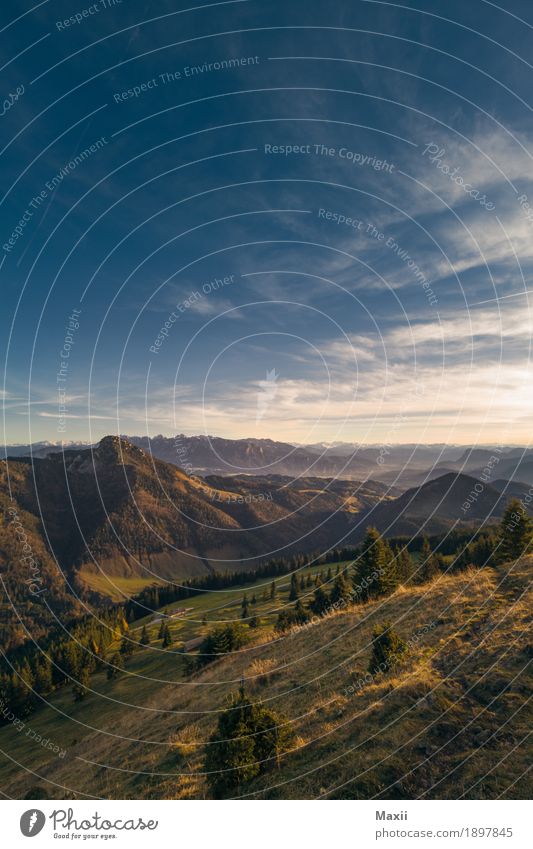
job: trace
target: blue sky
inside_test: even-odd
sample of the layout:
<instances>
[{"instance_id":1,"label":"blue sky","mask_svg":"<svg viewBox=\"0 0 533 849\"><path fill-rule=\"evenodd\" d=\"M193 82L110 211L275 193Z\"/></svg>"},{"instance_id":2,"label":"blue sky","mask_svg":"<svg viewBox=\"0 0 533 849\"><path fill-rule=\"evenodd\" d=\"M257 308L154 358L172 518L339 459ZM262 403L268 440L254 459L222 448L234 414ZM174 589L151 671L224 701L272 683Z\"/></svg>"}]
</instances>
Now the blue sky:
<instances>
[{"instance_id":1,"label":"blue sky","mask_svg":"<svg viewBox=\"0 0 533 849\"><path fill-rule=\"evenodd\" d=\"M425 2L421 5L372 2L232 2L212 4L53 1L36 4L5 2L0 13L0 63L3 67L1 244L3 392L5 441L96 439L107 433L207 433L230 437L266 437L294 441L529 443L531 318L528 297L533 257L533 151L531 38L533 15L527 2L493 3ZM66 358L61 356L71 315L78 317Z\"/></svg>"}]
</instances>

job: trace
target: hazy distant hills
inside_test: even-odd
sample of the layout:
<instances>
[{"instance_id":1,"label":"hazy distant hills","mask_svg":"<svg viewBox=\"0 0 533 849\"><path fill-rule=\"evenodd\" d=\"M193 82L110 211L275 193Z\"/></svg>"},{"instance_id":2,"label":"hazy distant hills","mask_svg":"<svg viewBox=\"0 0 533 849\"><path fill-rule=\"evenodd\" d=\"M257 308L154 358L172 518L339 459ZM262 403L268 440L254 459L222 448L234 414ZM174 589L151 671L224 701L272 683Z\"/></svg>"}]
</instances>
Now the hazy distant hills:
<instances>
[{"instance_id":1,"label":"hazy distant hills","mask_svg":"<svg viewBox=\"0 0 533 849\"><path fill-rule=\"evenodd\" d=\"M527 485L498 480L494 486L485 484L466 513L461 508L478 483L472 476L451 472L404 492L372 480L327 479L317 474L296 478L278 473L251 474L259 460L284 469L299 461L307 462L308 454L286 447L294 460L280 458L280 443L248 441L249 472L230 476L211 474L199 479L126 440L108 436L94 448L74 448L42 458L17 457L8 461L11 491L17 507L31 518L31 532L39 536L40 544L52 554L69 579L106 592L107 579L136 580L135 586L155 580L177 580L215 570L251 568L266 559L298 552L325 551L334 546L358 543L368 523L390 534L436 533L455 524L481 522L500 515L509 496L524 496ZM212 446L195 437L188 442L194 467L211 455ZM227 442L243 461L242 441L217 440L217 449ZM5 462L0 490L5 500L9 494ZM171 440L158 443L158 450L162 450Z\"/></svg>"},{"instance_id":2,"label":"hazy distant hills","mask_svg":"<svg viewBox=\"0 0 533 849\"><path fill-rule=\"evenodd\" d=\"M523 498L529 488L524 484L498 480L495 485L484 484L481 490L479 480L468 475L449 472L418 487L411 488L395 499L379 504L372 512L371 518L376 527L387 535L395 535L429 533L438 533L447 529L457 523L480 523L501 517L507 503L511 497Z\"/></svg>"},{"instance_id":3,"label":"hazy distant hills","mask_svg":"<svg viewBox=\"0 0 533 849\"><path fill-rule=\"evenodd\" d=\"M193 469L200 474L213 474L232 475L245 473L255 475L276 474L294 476L340 477L346 479L363 479L367 477L376 477L379 467L372 458L361 456L357 453L345 456L328 451L320 455L314 450L268 439L247 439L231 440L218 437L196 436L188 437L181 435L174 438L160 437L127 437L131 442L165 461Z\"/></svg>"},{"instance_id":4,"label":"hazy distant hills","mask_svg":"<svg viewBox=\"0 0 533 849\"><path fill-rule=\"evenodd\" d=\"M498 458L492 469L492 475L498 479L523 481L533 485L533 450L506 446L498 450L491 448L465 448L460 446L399 444L388 446L369 446L346 443L297 445L266 439L227 439L211 436L186 436L182 434L173 437L156 436L152 437L128 436L122 437L156 458L185 469L189 473L204 475L276 475L336 478L347 480L378 480L405 489L418 485L451 472L458 472L480 478L492 456ZM44 458L62 449L53 443L43 442L30 445L7 446L8 456L32 455L38 458ZM72 443L66 446L67 451L87 449L87 444Z\"/></svg>"},{"instance_id":5,"label":"hazy distant hills","mask_svg":"<svg viewBox=\"0 0 533 849\"><path fill-rule=\"evenodd\" d=\"M216 571L251 571L262 562L298 553L313 554L360 543L368 525L376 525L386 536L436 534L459 526L475 527L499 518L510 496L524 497L528 484L497 479L494 485L484 484L482 490L476 478L453 471L404 492L372 480L329 479L316 475L295 477L278 474L209 475L197 478L118 437L108 436L93 448L74 448L42 458L16 457L0 463L0 570L8 594L0 605L0 637L8 647L23 641L27 633L45 633L55 614L65 619L79 615L82 610L76 596L91 603L93 593L116 600L133 595L151 583L175 582ZM10 510L15 510L25 537L19 539L10 523ZM26 544L37 567L22 559L21 544ZM39 594L28 591L36 570ZM461 508L471 498L467 512Z\"/></svg>"},{"instance_id":6,"label":"hazy distant hills","mask_svg":"<svg viewBox=\"0 0 533 849\"><path fill-rule=\"evenodd\" d=\"M7 461L15 503L31 515L62 569L76 579L90 576L151 581L156 579L177 580L208 571L249 568L268 557L327 549L348 537L357 517L384 498L392 497L384 485L371 482L328 481L318 477L301 478L297 481L277 475L193 478L171 464L157 460L140 448L118 437L106 437L94 448L72 449L43 458L15 458ZM6 462L2 490L7 497Z\"/></svg>"}]
</instances>

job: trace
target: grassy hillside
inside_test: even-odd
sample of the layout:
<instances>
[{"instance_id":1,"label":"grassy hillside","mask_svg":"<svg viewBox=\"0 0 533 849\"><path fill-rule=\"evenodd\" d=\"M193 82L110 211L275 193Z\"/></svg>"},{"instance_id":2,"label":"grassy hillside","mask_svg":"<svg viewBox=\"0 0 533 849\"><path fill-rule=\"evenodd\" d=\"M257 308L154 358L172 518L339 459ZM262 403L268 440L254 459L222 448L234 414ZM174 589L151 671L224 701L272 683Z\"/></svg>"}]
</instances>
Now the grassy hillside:
<instances>
[{"instance_id":1,"label":"grassy hillside","mask_svg":"<svg viewBox=\"0 0 533 849\"><path fill-rule=\"evenodd\" d=\"M247 588L249 600L255 590L260 628L251 630L252 643L189 677L180 647L188 639L207 630L215 621L240 617L241 588L189 599L184 621L172 619L173 645L164 651L156 638L158 623L149 625L153 642L128 660L127 671L111 682L101 672L92 677L93 691L82 702L74 703L69 687L51 696L50 705L37 710L19 732L11 724L0 729L0 747L3 752L0 779L4 794L21 799L35 784L56 798L202 798L209 792L202 772L206 741L215 728L218 711L225 710L243 675L249 696L286 715L296 734L292 751L281 758L278 766L249 785L246 794L270 798L414 798L425 795L429 798L526 798L532 793L524 744L533 723L527 697L531 690L530 661L533 651L530 640L532 559L525 558L512 568L503 566L438 577L432 584L398 589L391 597L334 613L296 633L280 635L273 631L273 609L287 602L286 580L279 581L276 601L262 600L263 588ZM366 680L373 626L388 619L410 647L406 659L393 672ZM66 752L62 758L34 741L37 733Z\"/></svg>"},{"instance_id":2,"label":"grassy hillside","mask_svg":"<svg viewBox=\"0 0 533 849\"><path fill-rule=\"evenodd\" d=\"M35 532L80 591L87 588L114 600L139 591L142 587L160 581L177 581L218 571L233 571L251 568L276 556L319 550L327 551L357 527L357 517L380 501L392 497L386 486L377 482L331 481L313 477L294 480L276 475L201 479L192 477L174 465L153 458L143 450L117 437L106 437L94 448L55 453L44 459L16 458L0 464L0 498L14 497L17 508L27 512Z\"/></svg>"}]
</instances>

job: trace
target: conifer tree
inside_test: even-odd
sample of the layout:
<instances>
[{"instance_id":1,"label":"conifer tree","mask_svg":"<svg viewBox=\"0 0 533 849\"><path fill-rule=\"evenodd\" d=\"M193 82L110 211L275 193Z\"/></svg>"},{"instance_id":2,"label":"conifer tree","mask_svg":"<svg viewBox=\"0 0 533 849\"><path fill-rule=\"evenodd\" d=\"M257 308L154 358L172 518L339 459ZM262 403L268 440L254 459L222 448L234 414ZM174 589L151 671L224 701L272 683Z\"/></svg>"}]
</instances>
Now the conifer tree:
<instances>
[{"instance_id":1,"label":"conifer tree","mask_svg":"<svg viewBox=\"0 0 533 849\"><path fill-rule=\"evenodd\" d=\"M321 615L325 613L329 606L328 596L320 584L315 590L310 606L313 613L317 615Z\"/></svg>"},{"instance_id":2,"label":"conifer tree","mask_svg":"<svg viewBox=\"0 0 533 849\"><path fill-rule=\"evenodd\" d=\"M398 580L400 584L407 584L412 576L412 562L408 550L406 546L402 547L398 546L395 550L396 569Z\"/></svg>"},{"instance_id":3,"label":"conifer tree","mask_svg":"<svg viewBox=\"0 0 533 849\"><path fill-rule=\"evenodd\" d=\"M150 641L149 634L146 625L143 625L140 642L140 644L144 646L149 645Z\"/></svg>"},{"instance_id":4,"label":"conifer tree","mask_svg":"<svg viewBox=\"0 0 533 849\"><path fill-rule=\"evenodd\" d=\"M497 552L497 560L501 562L514 561L525 554L530 550L532 535L532 523L521 501L513 498L508 504L504 512L499 529Z\"/></svg>"},{"instance_id":5,"label":"conifer tree","mask_svg":"<svg viewBox=\"0 0 533 849\"><path fill-rule=\"evenodd\" d=\"M297 624L304 624L309 618L306 610L301 600L298 599L295 606L294 613L294 618Z\"/></svg>"},{"instance_id":6,"label":"conifer tree","mask_svg":"<svg viewBox=\"0 0 533 849\"><path fill-rule=\"evenodd\" d=\"M419 583L425 583L433 579L439 572L439 561L435 554L432 552L428 538L424 537L421 551L417 578Z\"/></svg>"},{"instance_id":7,"label":"conifer tree","mask_svg":"<svg viewBox=\"0 0 533 849\"><path fill-rule=\"evenodd\" d=\"M348 603L352 598L352 588L344 573L340 573L336 576L330 597L331 604L339 605L341 602Z\"/></svg>"},{"instance_id":8,"label":"conifer tree","mask_svg":"<svg viewBox=\"0 0 533 849\"><path fill-rule=\"evenodd\" d=\"M111 658L108 665L107 670L107 677L109 681L117 677L124 668L124 663L122 658L119 653L114 653Z\"/></svg>"},{"instance_id":9,"label":"conifer tree","mask_svg":"<svg viewBox=\"0 0 533 849\"><path fill-rule=\"evenodd\" d=\"M292 737L290 727L284 717L263 705L251 703L242 686L230 707L219 715L217 730L210 740L206 749L205 770L209 787L214 798L224 798L235 795L252 780L277 764L280 756L289 748Z\"/></svg>"},{"instance_id":10,"label":"conifer tree","mask_svg":"<svg viewBox=\"0 0 533 849\"><path fill-rule=\"evenodd\" d=\"M356 572L354 580L355 587L363 602L380 593L380 575L385 571L387 563L387 548L378 530L374 527L368 527L356 565Z\"/></svg>"},{"instance_id":11,"label":"conifer tree","mask_svg":"<svg viewBox=\"0 0 533 849\"><path fill-rule=\"evenodd\" d=\"M394 630L389 622L386 622L381 625L376 626L373 630L372 654L369 666L369 672L373 675L387 672L400 661L407 651L407 645Z\"/></svg>"},{"instance_id":12,"label":"conifer tree","mask_svg":"<svg viewBox=\"0 0 533 849\"><path fill-rule=\"evenodd\" d=\"M40 695L46 695L51 692L53 688L51 663L47 658L43 657L35 669L35 675L34 688Z\"/></svg>"},{"instance_id":13,"label":"conifer tree","mask_svg":"<svg viewBox=\"0 0 533 849\"><path fill-rule=\"evenodd\" d=\"M275 599L277 590L276 589L276 585L275 581L272 581L270 588L270 598L271 600Z\"/></svg>"},{"instance_id":14,"label":"conifer tree","mask_svg":"<svg viewBox=\"0 0 533 849\"><path fill-rule=\"evenodd\" d=\"M119 648L120 654L126 658L131 656L134 651L134 644L130 638L123 637Z\"/></svg>"},{"instance_id":15,"label":"conifer tree","mask_svg":"<svg viewBox=\"0 0 533 849\"><path fill-rule=\"evenodd\" d=\"M73 691L74 701L78 702L83 700L86 696L88 692L88 688L90 684L89 668L83 666L78 674L78 678L74 683L72 690Z\"/></svg>"},{"instance_id":16,"label":"conifer tree","mask_svg":"<svg viewBox=\"0 0 533 849\"><path fill-rule=\"evenodd\" d=\"M376 581L376 585L375 594L379 596L388 595L395 591L398 585L398 579L395 559L391 548L387 541L383 542L384 561L381 572Z\"/></svg>"},{"instance_id":17,"label":"conifer tree","mask_svg":"<svg viewBox=\"0 0 533 849\"><path fill-rule=\"evenodd\" d=\"M291 577L289 597L289 601L296 601L299 597L297 576L294 572Z\"/></svg>"},{"instance_id":18,"label":"conifer tree","mask_svg":"<svg viewBox=\"0 0 533 849\"><path fill-rule=\"evenodd\" d=\"M172 643L172 638L170 630L167 624L166 626L165 624L165 628L162 641L162 647L165 648L169 647Z\"/></svg>"}]
</instances>

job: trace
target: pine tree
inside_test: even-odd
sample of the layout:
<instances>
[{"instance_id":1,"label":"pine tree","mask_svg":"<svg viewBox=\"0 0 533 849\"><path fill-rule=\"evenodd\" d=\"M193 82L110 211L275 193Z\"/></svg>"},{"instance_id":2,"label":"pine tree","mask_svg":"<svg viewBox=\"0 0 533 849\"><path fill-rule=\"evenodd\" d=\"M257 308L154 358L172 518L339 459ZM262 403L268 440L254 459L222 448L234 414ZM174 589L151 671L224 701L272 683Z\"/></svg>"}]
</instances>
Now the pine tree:
<instances>
[{"instance_id":1,"label":"pine tree","mask_svg":"<svg viewBox=\"0 0 533 849\"><path fill-rule=\"evenodd\" d=\"M388 595L394 592L398 585L398 580L396 562L391 548L387 541L384 541L383 547L384 557L384 562L381 572L376 581L376 587L375 594L379 596Z\"/></svg>"},{"instance_id":2,"label":"pine tree","mask_svg":"<svg viewBox=\"0 0 533 849\"><path fill-rule=\"evenodd\" d=\"M280 755L288 749L292 738L292 733L288 724L284 717L260 704L252 704L241 687L230 708L219 715L217 731L210 739L209 744L206 748L205 771L210 789L214 798L225 798L236 794L252 780L278 763Z\"/></svg>"},{"instance_id":3,"label":"pine tree","mask_svg":"<svg viewBox=\"0 0 533 849\"><path fill-rule=\"evenodd\" d=\"M237 650L243 646L249 639L249 635L248 628L240 623L236 622L230 622L226 624L217 626L205 636L200 646L198 655L194 656L194 667L199 668L218 659L218 656Z\"/></svg>"},{"instance_id":4,"label":"pine tree","mask_svg":"<svg viewBox=\"0 0 533 849\"><path fill-rule=\"evenodd\" d=\"M165 648L169 647L172 643L172 638L170 630L167 624L166 626L165 624L165 628L162 641L162 647Z\"/></svg>"},{"instance_id":5,"label":"pine tree","mask_svg":"<svg viewBox=\"0 0 533 849\"><path fill-rule=\"evenodd\" d=\"M132 640L126 637L123 637L120 646L119 650L121 655L126 658L130 657L134 651L134 644Z\"/></svg>"},{"instance_id":6,"label":"pine tree","mask_svg":"<svg viewBox=\"0 0 533 849\"><path fill-rule=\"evenodd\" d=\"M513 498L508 504L504 512L500 526L498 536L497 559L500 562L514 561L528 552L531 544L532 534L532 523L521 501Z\"/></svg>"},{"instance_id":7,"label":"pine tree","mask_svg":"<svg viewBox=\"0 0 533 849\"><path fill-rule=\"evenodd\" d=\"M275 581L272 581L270 589L270 598L271 600L275 599L276 595L276 585Z\"/></svg>"},{"instance_id":8,"label":"pine tree","mask_svg":"<svg viewBox=\"0 0 533 849\"><path fill-rule=\"evenodd\" d=\"M424 536L420 557L417 579L417 583L425 583L433 579L439 572L439 561L435 554L432 552L428 538Z\"/></svg>"},{"instance_id":9,"label":"pine tree","mask_svg":"<svg viewBox=\"0 0 533 849\"><path fill-rule=\"evenodd\" d=\"M412 566L412 562L406 545L402 549L398 546L395 550L396 570L399 583L404 585L408 583L412 576L413 571Z\"/></svg>"},{"instance_id":10,"label":"pine tree","mask_svg":"<svg viewBox=\"0 0 533 849\"><path fill-rule=\"evenodd\" d=\"M292 627L293 623L292 615L289 611L285 610L281 610L278 614L275 626L275 630L282 633L286 631Z\"/></svg>"},{"instance_id":11,"label":"pine tree","mask_svg":"<svg viewBox=\"0 0 533 849\"><path fill-rule=\"evenodd\" d=\"M78 674L78 678L75 682L72 689L74 701L78 702L83 700L88 693L88 689L90 685L90 680L89 669L83 666Z\"/></svg>"},{"instance_id":12,"label":"pine tree","mask_svg":"<svg viewBox=\"0 0 533 849\"><path fill-rule=\"evenodd\" d=\"M43 657L36 667L35 674L34 689L41 695L47 695L53 690L52 675L52 670L50 661L46 658Z\"/></svg>"},{"instance_id":13,"label":"pine tree","mask_svg":"<svg viewBox=\"0 0 533 849\"><path fill-rule=\"evenodd\" d=\"M309 617L305 608L300 598L296 603L294 610L294 619L297 624L303 624L308 621Z\"/></svg>"},{"instance_id":14,"label":"pine tree","mask_svg":"<svg viewBox=\"0 0 533 849\"><path fill-rule=\"evenodd\" d=\"M101 634L98 642L97 649L97 663L99 668L101 668L106 658L107 652L107 648L104 635Z\"/></svg>"},{"instance_id":15,"label":"pine tree","mask_svg":"<svg viewBox=\"0 0 533 849\"><path fill-rule=\"evenodd\" d=\"M311 602L310 607L313 613L317 615L323 615L329 607L329 600L327 595L323 588L319 585L314 592L313 599Z\"/></svg>"},{"instance_id":16,"label":"pine tree","mask_svg":"<svg viewBox=\"0 0 533 849\"><path fill-rule=\"evenodd\" d=\"M354 580L355 588L361 599L365 601L372 597L380 594L382 586L380 582L382 574L386 572L388 554L386 545L379 532L375 527L368 527L366 533L361 552L358 557L356 567L356 574Z\"/></svg>"},{"instance_id":17,"label":"pine tree","mask_svg":"<svg viewBox=\"0 0 533 849\"><path fill-rule=\"evenodd\" d=\"M144 625L142 629L140 644L144 646L149 645L150 641L149 634L146 625Z\"/></svg>"},{"instance_id":18,"label":"pine tree","mask_svg":"<svg viewBox=\"0 0 533 849\"><path fill-rule=\"evenodd\" d=\"M257 601L255 593L252 596L251 603L254 607L257 603Z\"/></svg>"},{"instance_id":19,"label":"pine tree","mask_svg":"<svg viewBox=\"0 0 533 849\"><path fill-rule=\"evenodd\" d=\"M407 645L394 630L389 622L386 622L381 625L376 626L373 631L372 654L369 666L369 672L373 675L387 672L400 661L407 651Z\"/></svg>"},{"instance_id":20,"label":"pine tree","mask_svg":"<svg viewBox=\"0 0 533 849\"><path fill-rule=\"evenodd\" d=\"M296 601L299 597L297 576L294 572L291 577L289 597L289 601Z\"/></svg>"},{"instance_id":21,"label":"pine tree","mask_svg":"<svg viewBox=\"0 0 533 849\"><path fill-rule=\"evenodd\" d=\"M344 574L339 572L335 579L330 598L330 603L333 605L338 605L341 603L348 603L352 598L352 589L350 583Z\"/></svg>"},{"instance_id":22,"label":"pine tree","mask_svg":"<svg viewBox=\"0 0 533 849\"><path fill-rule=\"evenodd\" d=\"M34 677L27 661L23 661L23 663L12 672L9 688L9 695L10 709L19 717L24 717L28 715L33 708L35 699L32 692L34 685Z\"/></svg>"},{"instance_id":23,"label":"pine tree","mask_svg":"<svg viewBox=\"0 0 533 849\"><path fill-rule=\"evenodd\" d=\"M124 663L122 657L119 653L114 653L111 658L108 665L107 670L107 677L109 681L117 677L124 668Z\"/></svg>"},{"instance_id":24,"label":"pine tree","mask_svg":"<svg viewBox=\"0 0 533 849\"><path fill-rule=\"evenodd\" d=\"M164 635L165 631L166 624L165 619L161 618L160 626L158 632L158 639L162 639Z\"/></svg>"}]
</instances>

